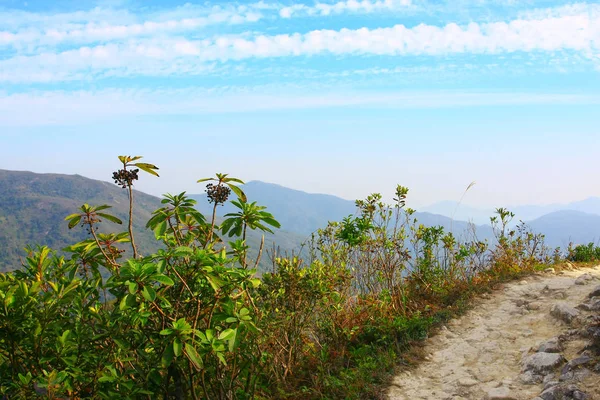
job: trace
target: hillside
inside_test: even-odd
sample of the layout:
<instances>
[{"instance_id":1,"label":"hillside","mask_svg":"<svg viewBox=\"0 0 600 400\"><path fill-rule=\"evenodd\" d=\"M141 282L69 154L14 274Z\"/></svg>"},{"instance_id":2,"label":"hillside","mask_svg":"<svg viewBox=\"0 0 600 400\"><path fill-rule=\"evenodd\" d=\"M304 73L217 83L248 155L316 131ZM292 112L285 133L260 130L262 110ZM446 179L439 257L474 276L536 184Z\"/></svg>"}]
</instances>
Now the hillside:
<instances>
[{"instance_id":1,"label":"hillside","mask_svg":"<svg viewBox=\"0 0 600 400\"><path fill-rule=\"evenodd\" d=\"M534 230L545 234L547 245L554 247L559 246L564 248L568 246L569 242L576 244L586 244L590 242L598 243L600 239L600 216L583 212L570 210L562 210L545 215L528 223Z\"/></svg>"},{"instance_id":2,"label":"hillside","mask_svg":"<svg viewBox=\"0 0 600 400\"><path fill-rule=\"evenodd\" d=\"M84 203L113 205L112 212L123 220L127 219L128 200L126 191L111 183L90 179L77 175L45 174L0 170L0 270L9 270L19 268L24 246L30 244L47 245L55 249L60 249L71 243L87 238L84 229L68 229L63 217L76 211ZM328 221L340 220L355 211L354 202L329 195L307 193L264 182L254 181L245 185L244 189L249 199L265 206L283 225L274 235L265 234L265 247L270 250L274 244L284 253L299 252L303 242L317 229L326 226ZM546 234L547 245L566 247L570 241L584 243L600 240L600 216L576 211L556 211L528 223L535 231ZM134 228L138 234L138 244L143 254L156 250L157 245L152 233L145 229L145 224L154 209L160 207L160 198L136 191L135 202ZM414 216L419 222L427 226L439 225L448 230L452 229L462 239L469 239L473 227L479 239L493 239L490 225L471 226L466 222L427 212L417 212ZM206 215L211 215L211 207L204 194L190 195L198 201L198 208ZM260 242L260 234L250 231L248 241L252 249L250 258L255 259ZM260 266L262 270L270 269L270 261L265 251ZM229 204L219 208L219 216L233 210ZM126 228L110 224L103 228L113 231L120 231Z\"/></svg>"},{"instance_id":3,"label":"hillside","mask_svg":"<svg viewBox=\"0 0 600 400\"><path fill-rule=\"evenodd\" d=\"M276 216L282 225L282 229L301 234L308 235L320 228L325 227L329 221L340 221L346 216L355 214L356 209L354 201L346 200L335 196L323 194L314 194L284 187L280 185L258 181L250 181L243 188L248 197L249 201L257 201L258 204L263 205ZM442 215L425 212L418 212L413 215L419 222L427 226L442 225L447 231L451 228L456 234L463 235L470 229L469 223L462 221L452 221L452 219ZM198 209L205 214L213 211L206 199L206 194L195 194L189 196L198 200ZM491 238L491 228L487 226L477 226L477 232L480 239ZM218 215L223 215L234 210L232 206L226 205L218 208Z\"/></svg>"},{"instance_id":4,"label":"hillside","mask_svg":"<svg viewBox=\"0 0 600 400\"><path fill-rule=\"evenodd\" d=\"M54 249L61 249L68 245L87 238L85 230L78 227L69 230L63 217L75 212L84 203L95 205L106 204L113 206L110 212L125 221L127 220L128 204L127 191L111 183L86 178L78 175L40 174L29 172L0 170L0 271L13 270L20 266L20 258L24 256L23 248L27 245L46 245ZM151 252L159 248L152 232L144 228L153 211L161 206L159 198L135 190L134 230L137 234L137 243L142 254ZM265 235L265 246L270 249L275 242L283 252L297 249L306 236L280 231L273 235ZM254 250L249 257L255 258L261 235L251 231L247 241ZM105 232L126 231L125 225L108 224L100 228ZM260 267L269 268L268 258L265 254Z\"/></svg>"},{"instance_id":5,"label":"hillside","mask_svg":"<svg viewBox=\"0 0 600 400\"><path fill-rule=\"evenodd\" d=\"M561 204L508 206L507 208L516 214L515 220L531 221L553 212L572 210L600 216L600 197L590 197L584 200ZM421 211L425 211L450 217L453 216L458 220L472 221L477 224L488 224L490 216L494 213L494 209L479 208L470 206L466 204L459 204L455 201L442 201L422 208Z\"/></svg>"},{"instance_id":6,"label":"hillside","mask_svg":"<svg viewBox=\"0 0 600 400\"><path fill-rule=\"evenodd\" d=\"M252 181L244 184L243 189L250 201L255 201L261 205L267 206L268 210L275 216L282 225L282 229L300 234L309 235L316 230L325 226L328 221L338 221L349 215L354 214L356 208L354 202L330 195L320 194L314 194L288 188L275 184L258 181ZM205 214L212 212L212 207L206 200L206 194L193 194L189 196L198 201L198 209ZM219 215L223 215L234 210L233 206L227 205L219 208Z\"/></svg>"}]
</instances>

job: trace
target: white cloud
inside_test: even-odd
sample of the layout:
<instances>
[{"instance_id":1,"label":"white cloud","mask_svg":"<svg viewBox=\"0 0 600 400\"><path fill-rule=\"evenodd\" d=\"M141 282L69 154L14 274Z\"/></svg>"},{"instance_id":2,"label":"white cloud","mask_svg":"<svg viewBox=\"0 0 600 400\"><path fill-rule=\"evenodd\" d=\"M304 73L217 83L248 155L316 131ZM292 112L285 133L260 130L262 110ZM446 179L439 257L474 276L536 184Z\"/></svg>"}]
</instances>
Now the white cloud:
<instances>
[{"instance_id":1,"label":"white cloud","mask_svg":"<svg viewBox=\"0 0 600 400\"><path fill-rule=\"evenodd\" d=\"M412 28L401 25L386 28L366 29L316 30L303 34L296 33L292 34L241 36L230 35L201 40L171 37L156 37L95 46L88 46L56 53L48 52L32 56L18 56L0 61L0 81L5 82L48 80L51 73L57 81L84 74L89 76L106 75L163 75L165 70L175 74L185 74L192 70L202 69L205 63L236 61L253 58L289 57L326 54L341 55L384 55L388 56L421 55L437 56L457 54L501 54L517 52L544 52L550 54L562 51L573 52L590 60L595 60L600 52L600 16L585 13L558 17L550 17L542 19L520 19L511 21L480 24L473 23L463 26L452 23L442 27L421 24Z\"/></svg>"},{"instance_id":2,"label":"white cloud","mask_svg":"<svg viewBox=\"0 0 600 400\"><path fill-rule=\"evenodd\" d=\"M290 18L295 15L321 16L325 16L350 12L357 13L367 13L387 11L406 9L412 5L412 0L344 0L333 3L329 3L319 2L312 6L308 6L303 4L296 4L282 8L279 13L282 18Z\"/></svg>"},{"instance_id":3,"label":"white cloud","mask_svg":"<svg viewBox=\"0 0 600 400\"><path fill-rule=\"evenodd\" d=\"M0 95L0 125L13 126L75 125L97 121L148 115L195 115L202 114L252 112L268 110L307 109L334 107L426 108L542 104L600 104L600 96L567 94L510 93L496 92L402 92L388 93L356 92L334 93L325 91L278 94L282 91L277 89L243 88L235 91L228 87L220 89L138 90L124 90L116 89L91 92L47 92Z\"/></svg>"},{"instance_id":4,"label":"white cloud","mask_svg":"<svg viewBox=\"0 0 600 400\"><path fill-rule=\"evenodd\" d=\"M0 43L0 47L5 46L20 48L29 45L49 45L53 46L63 43L72 44L101 43L144 36L150 37L165 34L172 34L198 30L209 25L222 24L234 25L257 22L263 17L259 10L264 8L263 2L255 5L225 8L221 7L206 8L188 5L169 11L141 17L122 10L110 10L94 9L90 11L49 15L33 13L17 12L0 13Z\"/></svg>"}]
</instances>

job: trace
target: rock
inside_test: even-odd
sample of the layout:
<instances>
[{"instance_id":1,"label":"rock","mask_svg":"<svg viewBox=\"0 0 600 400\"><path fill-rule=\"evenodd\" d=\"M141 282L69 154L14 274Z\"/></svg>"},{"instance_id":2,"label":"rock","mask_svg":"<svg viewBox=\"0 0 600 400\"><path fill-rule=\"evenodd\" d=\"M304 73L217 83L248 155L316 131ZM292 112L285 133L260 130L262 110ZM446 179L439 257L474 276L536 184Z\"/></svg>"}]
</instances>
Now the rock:
<instances>
[{"instance_id":1,"label":"rock","mask_svg":"<svg viewBox=\"0 0 600 400\"><path fill-rule=\"evenodd\" d=\"M524 286L529 284L528 283L526 280L522 280L524 281L520 281L519 284L520 285Z\"/></svg>"},{"instance_id":2,"label":"rock","mask_svg":"<svg viewBox=\"0 0 600 400\"><path fill-rule=\"evenodd\" d=\"M530 303L527 301L522 299L518 299L514 301L517 307L527 306Z\"/></svg>"},{"instance_id":3,"label":"rock","mask_svg":"<svg viewBox=\"0 0 600 400\"><path fill-rule=\"evenodd\" d=\"M584 273L586 274L581 275L575 280L575 284L578 285L584 285L586 284L590 281L594 279L593 276L588 273Z\"/></svg>"},{"instance_id":4,"label":"rock","mask_svg":"<svg viewBox=\"0 0 600 400\"><path fill-rule=\"evenodd\" d=\"M556 385L549 388L544 391L538 396L544 400L561 400L565 399L580 400L585 400L590 398L576 386L571 384L567 385Z\"/></svg>"},{"instance_id":5,"label":"rock","mask_svg":"<svg viewBox=\"0 0 600 400\"><path fill-rule=\"evenodd\" d=\"M544 272L547 273L555 273L555 269L550 267L551 268L548 268L544 269Z\"/></svg>"},{"instance_id":6,"label":"rock","mask_svg":"<svg viewBox=\"0 0 600 400\"><path fill-rule=\"evenodd\" d=\"M520 381L525 385L535 385L542 382L544 378L544 376L542 375L536 374L531 371L526 371L519 376Z\"/></svg>"},{"instance_id":7,"label":"rock","mask_svg":"<svg viewBox=\"0 0 600 400\"><path fill-rule=\"evenodd\" d=\"M563 349L563 347L561 343L558 338L552 338L540 344L536 352L556 353L560 353Z\"/></svg>"},{"instance_id":8,"label":"rock","mask_svg":"<svg viewBox=\"0 0 600 400\"><path fill-rule=\"evenodd\" d=\"M586 303L582 303L575 307L578 309L586 311L600 311L600 299L594 298L592 299Z\"/></svg>"},{"instance_id":9,"label":"rock","mask_svg":"<svg viewBox=\"0 0 600 400\"><path fill-rule=\"evenodd\" d=\"M532 311L539 310L541 306L537 303L530 303L527 305L527 309Z\"/></svg>"},{"instance_id":10,"label":"rock","mask_svg":"<svg viewBox=\"0 0 600 400\"><path fill-rule=\"evenodd\" d=\"M516 397L512 396L510 393L510 389L505 387L499 387L497 388L491 389L487 394L486 399L489 400L517 400Z\"/></svg>"},{"instance_id":11,"label":"rock","mask_svg":"<svg viewBox=\"0 0 600 400\"><path fill-rule=\"evenodd\" d=\"M564 366L563 371L567 370L571 370L582 365L585 365L595 360L593 358L586 355L584 355L570 361Z\"/></svg>"},{"instance_id":12,"label":"rock","mask_svg":"<svg viewBox=\"0 0 600 400\"><path fill-rule=\"evenodd\" d=\"M562 364L566 361L562 355L554 353L548 353L543 352L539 353L536 353L529 356L523 361L523 372L531 371L535 375L544 375L550 372Z\"/></svg>"},{"instance_id":13,"label":"rock","mask_svg":"<svg viewBox=\"0 0 600 400\"><path fill-rule=\"evenodd\" d=\"M576 309L564 303L557 303L551 308L550 314L556 318L563 321L570 324L573 320L579 316L579 311Z\"/></svg>"},{"instance_id":14,"label":"rock","mask_svg":"<svg viewBox=\"0 0 600 400\"><path fill-rule=\"evenodd\" d=\"M462 378L458 380L458 383L460 386L469 387L477 385L479 383L477 380L470 378Z\"/></svg>"},{"instance_id":15,"label":"rock","mask_svg":"<svg viewBox=\"0 0 600 400\"><path fill-rule=\"evenodd\" d=\"M555 380L551 380L547 382L544 385L543 389L546 390L549 388L550 388L559 384L560 382Z\"/></svg>"},{"instance_id":16,"label":"rock","mask_svg":"<svg viewBox=\"0 0 600 400\"><path fill-rule=\"evenodd\" d=\"M589 295L588 297L592 298L590 297L600 296L600 285L599 285L595 287Z\"/></svg>"},{"instance_id":17,"label":"rock","mask_svg":"<svg viewBox=\"0 0 600 400\"><path fill-rule=\"evenodd\" d=\"M570 381L577 381L581 382L582 381L590 375L593 373L588 369L586 368L580 368L582 369L572 370L561 373L561 375L559 379L561 382Z\"/></svg>"}]
</instances>

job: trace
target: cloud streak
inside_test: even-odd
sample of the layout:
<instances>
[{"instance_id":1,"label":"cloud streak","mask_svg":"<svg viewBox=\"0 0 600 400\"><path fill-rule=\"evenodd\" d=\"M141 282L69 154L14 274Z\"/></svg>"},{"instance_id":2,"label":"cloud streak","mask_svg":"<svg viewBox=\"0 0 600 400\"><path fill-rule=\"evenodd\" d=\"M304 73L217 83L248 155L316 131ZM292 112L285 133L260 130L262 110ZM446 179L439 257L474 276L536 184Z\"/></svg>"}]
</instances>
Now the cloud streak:
<instances>
[{"instance_id":1,"label":"cloud streak","mask_svg":"<svg viewBox=\"0 0 600 400\"><path fill-rule=\"evenodd\" d=\"M276 89L263 91L259 88L246 88L232 92L230 88L219 90L188 89L174 90L131 90L111 89L96 91L65 92L61 91L0 95L0 125L18 127L56 125L76 125L118 118L163 115L189 115L250 112L341 107L367 107L407 109L497 106L514 105L547 105L556 104L565 105L600 104L600 96L560 93L453 92L399 92L383 93L348 91L344 93L325 91L310 92L304 91L288 91L284 94L278 94Z\"/></svg>"},{"instance_id":2,"label":"cloud streak","mask_svg":"<svg viewBox=\"0 0 600 400\"><path fill-rule=\"evenodd\" d=\"M168 74L194 74L207 69L207 63L216 62L224 63L252 59L329 55L342 56L441 56L461 54L487 54L496 55L520 52L541 52L550 54L563 51L573 52L595 61L600 51L600 14L582 12L564 16L551 16L541 19L519 19L507 22L460 25L453 23L442 26L421 24L411 28L400 24L391 27L368 29L315 30L304 33L269 35L225 35L199 40L176 37L157 37L93 46L86 46L61 52L48 52L31 56L18 56L0 61L0 82L32 82L77 79L80 75L99 76L129 76L134 75L151 76Z\"/></svg>"}]
</instances>

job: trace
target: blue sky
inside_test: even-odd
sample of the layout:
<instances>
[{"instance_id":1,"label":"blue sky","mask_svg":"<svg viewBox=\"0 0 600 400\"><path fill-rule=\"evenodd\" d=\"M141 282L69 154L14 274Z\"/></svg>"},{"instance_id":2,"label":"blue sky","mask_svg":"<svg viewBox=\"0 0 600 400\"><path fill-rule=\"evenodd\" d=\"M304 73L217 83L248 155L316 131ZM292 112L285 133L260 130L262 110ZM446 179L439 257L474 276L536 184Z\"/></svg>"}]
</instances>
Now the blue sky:
<instances>
[{"instance_id":1,"label":"blue sky","mask_svg":"<svg viewBox=\"0 0 600 400\"><path fill-rule=\"evenodd\" d=\"M330 193L354 200L376 190L390 195L397 182L410 187L413 206L458 199L471 180L477 182L464 202L482 206L563 202L600 195L600 5L594 2L503 0L360 0L211 2L137 1L0 0L0 168L41 172L75 173L109 181L118 154L142 155L162 168L161 179L145 178L138 187L153 194L204 190L193 182L216 172L229 172L247 180L260 179L311 192Z\"/></svg>"}]
</instances>

